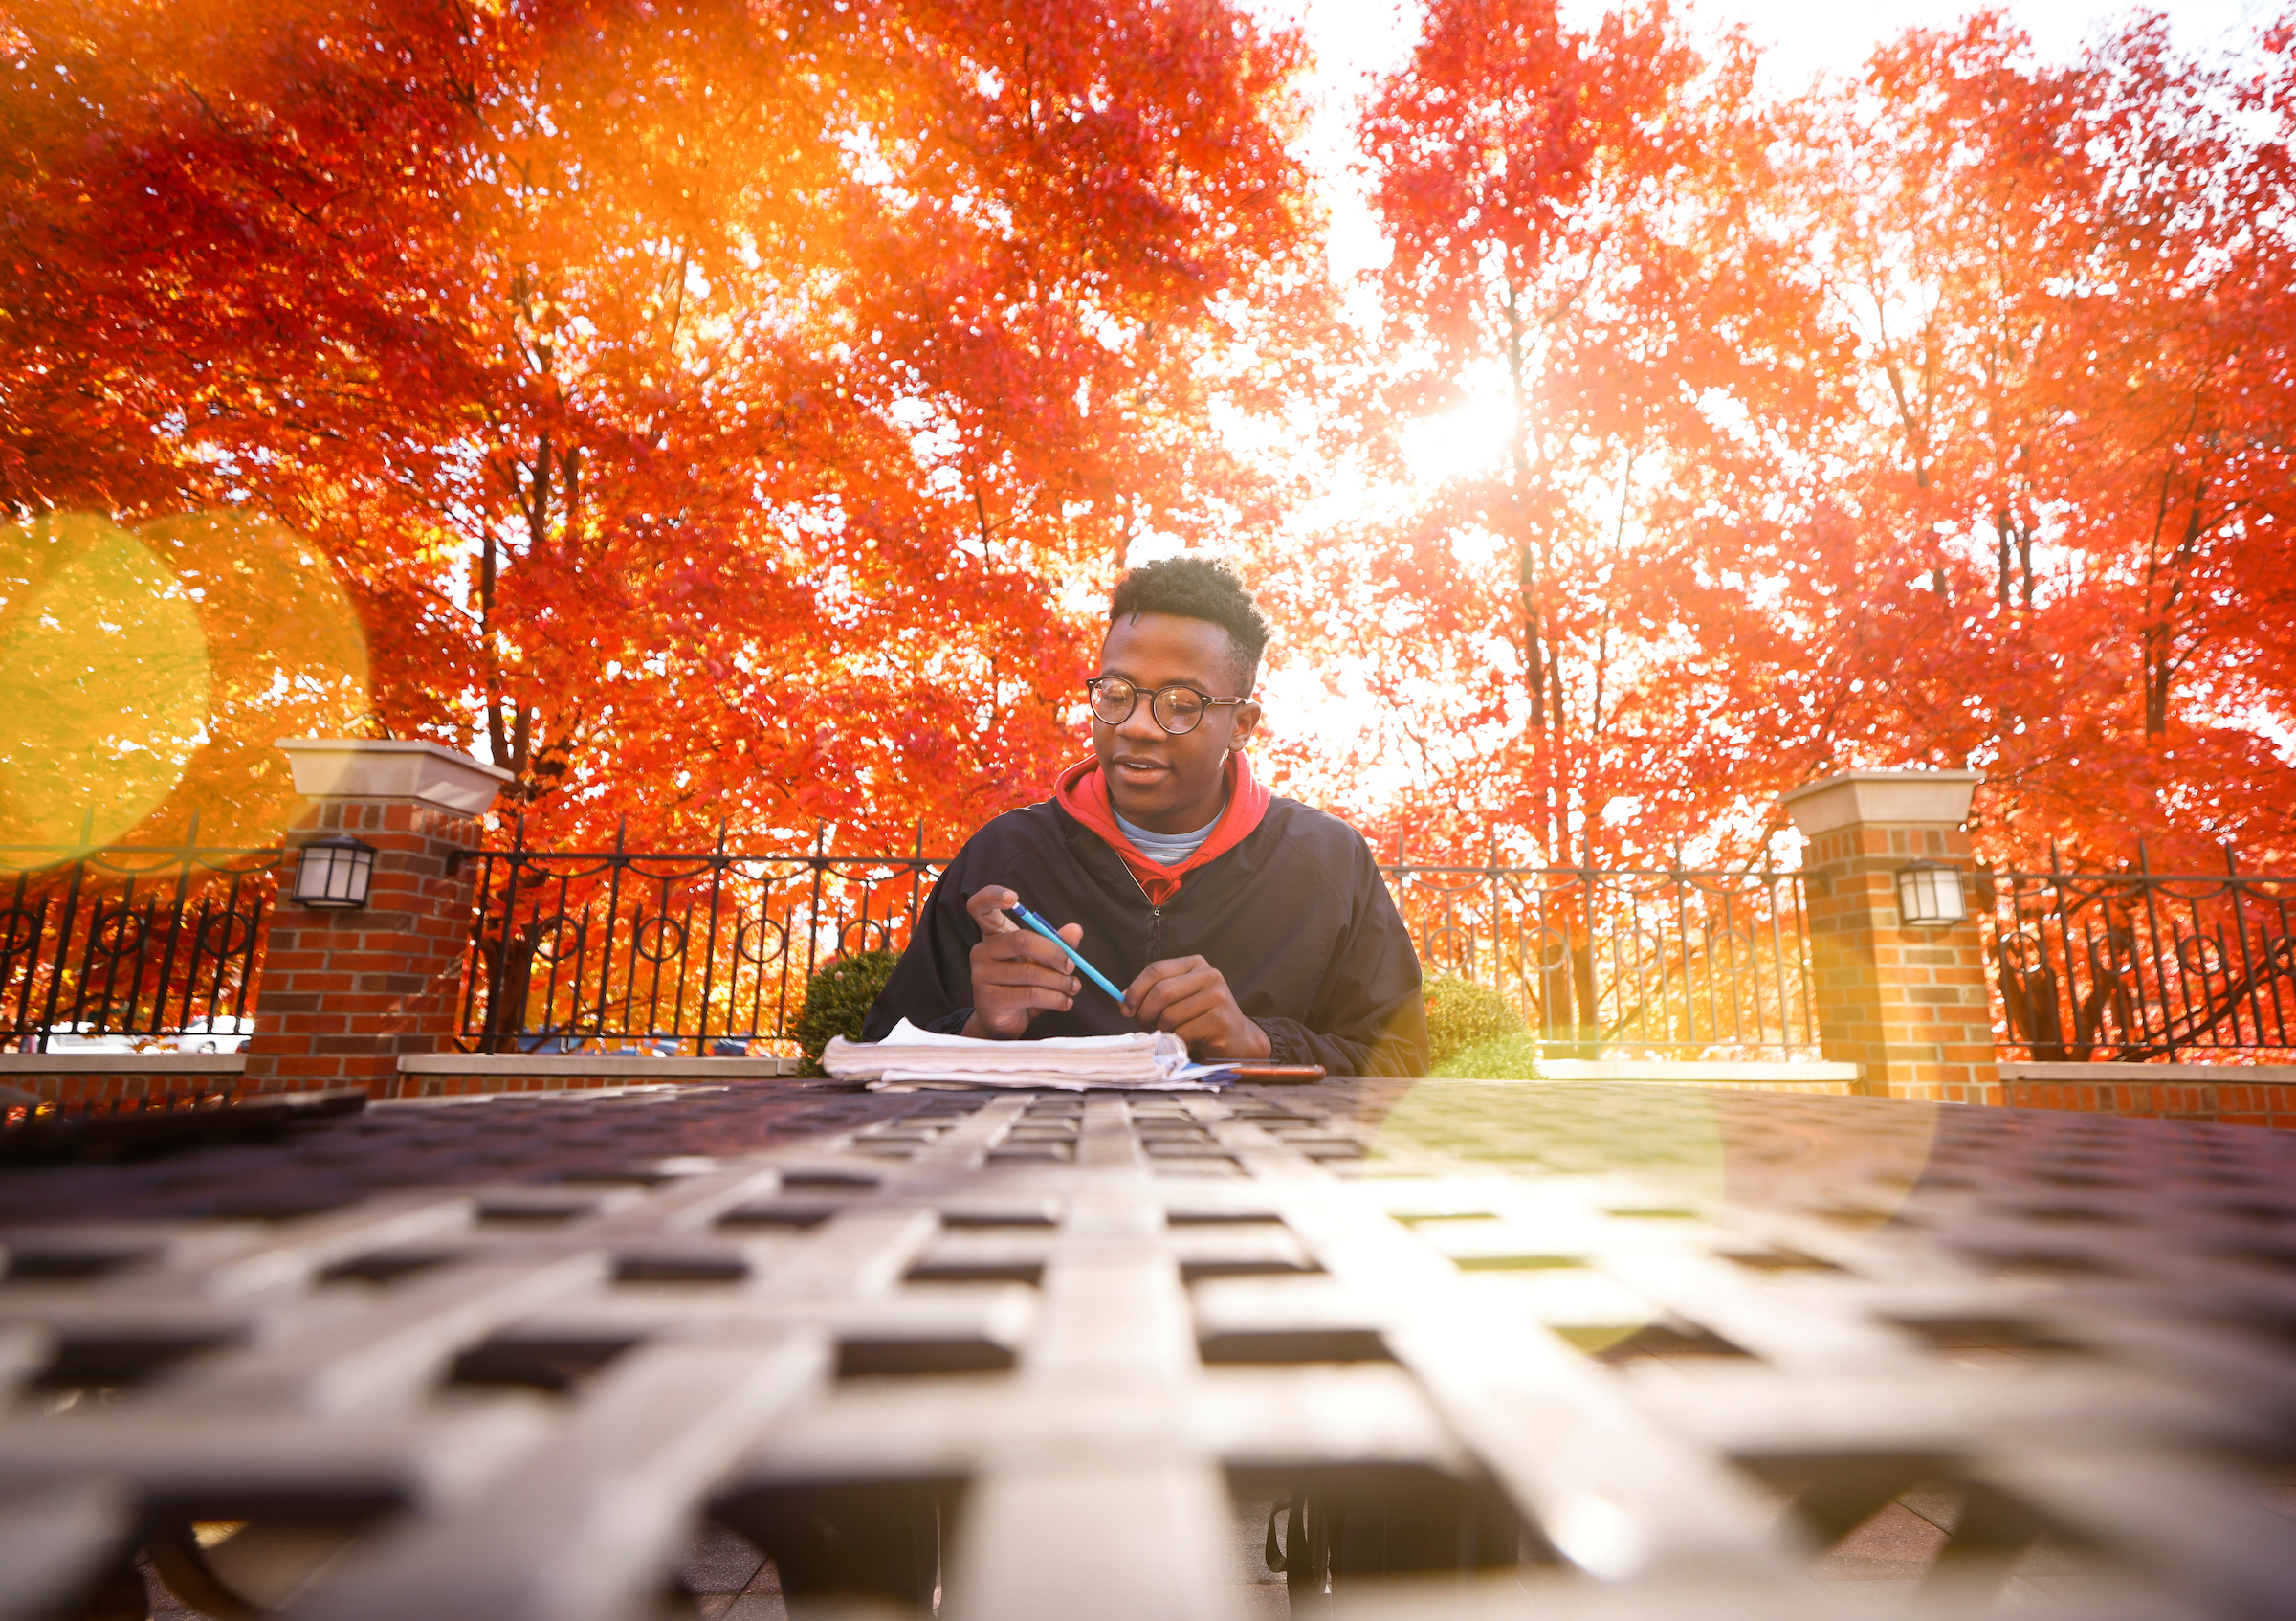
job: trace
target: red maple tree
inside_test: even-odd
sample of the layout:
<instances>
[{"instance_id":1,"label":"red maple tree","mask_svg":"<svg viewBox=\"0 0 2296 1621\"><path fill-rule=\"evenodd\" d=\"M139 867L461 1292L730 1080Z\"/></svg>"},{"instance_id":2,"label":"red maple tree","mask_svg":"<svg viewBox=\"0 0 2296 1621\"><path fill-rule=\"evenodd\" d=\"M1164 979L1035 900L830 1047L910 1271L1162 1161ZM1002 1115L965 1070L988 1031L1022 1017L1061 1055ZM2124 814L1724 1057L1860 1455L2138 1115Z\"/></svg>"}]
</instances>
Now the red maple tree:
<instances>
[{"instance_id":1,"label":"red maple tree","mask_svg":"<svg viewBox=\"0 0 2296 1621\"><path fill-rule=\"evenodd\" d=\"M1382 323L1365 367L1374 460L1400 467L1399 424L1458 412L1479 372L1504 424L1497 456L1352 535L1328 559L1350 641L1365 646L1428 786L1403 816L1416 839L1481 841L1481 820L1500 817L1521 855L1551 862L1652 854L1775 784L1784 766L1758 760L1777 709L1799 702L1802 646L1784 602L1750 598L1747 581L1793 576L1787 517L1741 500L1751 484L1777 489L1794 476L1777 444L1825 405L1809 382L1808 358L1830 341L1818 321L1819 290L1787 241L1769 148L1782 133L1754 98L1751 52L1734 38L1704 51L1666 7L1613 11L1586 30L1569 28L1550 3L1433 6L1418 52L1375 98L1360 126L1375 195L1396 251L1379 278Z\"/></svg>"},{"instance_id":2,"label":"red maple tree","mask_svg":"<svg viewBox=\"0 0 2296 1621\"><path fill-rule=\"evenodd\" d=\"M1288 140L1297 44L1222 5L924 4L900 7L367 0L354 7L59 4L17 19L11 45L10 211L24 223L10 259L5 495L14 508L99 508L130 518L236 504L273 513L325 550L355 596L373 654L376 722L498 760L539 837L601 837L626 813L637 838L689 840L723 819L762 839L798 838L827 820L871 841L927 817L939 836L1039 792L1074 742L1068 721L1091 640L1071 590L1093 595L1140 534L1201 534L1263 498L1203 425L1223 388L1203 360L1293 282L1310 226Z\"/></svg>"},{"instance_id":3,"label":"red maple tree","mask_svg":"<svg viewBox=\"0 0 2296 1621\"><path fill-rule=\"evenodd\" d=\"M1623 9L1574 30L1546 0L1450 0L1430 7L1419 50L1379 91L1361 124L1374 196L1395 250L1362 349L1361 455L1393 474L1394 509L1333 532L1313 594L1324 645L1367 648L1380 722L1342 780L1415 766L1400 796L1357 803L1395 835L1481 857L1495 816L1502 845L1547 862L1661 858L1687 837L1697 855L1752 859L1782 823L1777 793L1832 769L1931 764L1981 767L1980 841L1998 861L2125 859L2150 835L2156 862L2218 864L2225 841L2267 861L2289 850L2285 615L2290 243L2284 217L2288 34L2274 35L2251 77L2176 57L2155 19L2064 67L2044 67L1998 15L1893 41L1860 78L1773 104L1755 97L1742 43L1700 40L1667 8ZM1491 464L1427 490L1405 477L1399 452L1417 423L1455 424L1478 379L1505 431Z\"/></svg>"},{"instance_id":4,"label":"red maple tree","mask_svg":"<svg viewBox=\"0 0 2296 1621\"><path fill-rule=\"evenodd\" d=\"M1301 42L1223 0L921 0L862 8L817 0L51 1L0 21L0 495L12 514L95 512L137 527L196 599L216 671L211 734L167 817L255 837L286 801L267 746L276 727L380 726L500 760L536 839L692 843L724 821L757 842L945 843L1043 784L1079 741L1074 701L1106 586L1143 541L1242 546L1294 657L1327 659L1369 696L1370 743L1319 776L1384 837L1554 861L1753 857L1792 785L1843 766L1975 764L1988 774L1980 835L1998 860L2123 859L2145 834L2160 865L2289 854L2291 652L2289 134L2296 29L2274 29L2238 64L2182 57L2155 19L2052 67L1998 15L1891 41L1855 80L1765 100L1750 47L1651 3L1569 25L1550 0L1432 0L1416 52L1362 109L1361 158L1391 247L1367 327L1340 321L1296 144ZM1422 488L1412 448L1484 399L1502 420L1492 462ZM1367 471L1377 499L1318 533L1292 522L1322 455ZM306 544L348 594L364 641L278 636L327 594L290 554ZM1235 420L1314 424L1305 475L1270 472Z\"/></svg>"}]
</instances>

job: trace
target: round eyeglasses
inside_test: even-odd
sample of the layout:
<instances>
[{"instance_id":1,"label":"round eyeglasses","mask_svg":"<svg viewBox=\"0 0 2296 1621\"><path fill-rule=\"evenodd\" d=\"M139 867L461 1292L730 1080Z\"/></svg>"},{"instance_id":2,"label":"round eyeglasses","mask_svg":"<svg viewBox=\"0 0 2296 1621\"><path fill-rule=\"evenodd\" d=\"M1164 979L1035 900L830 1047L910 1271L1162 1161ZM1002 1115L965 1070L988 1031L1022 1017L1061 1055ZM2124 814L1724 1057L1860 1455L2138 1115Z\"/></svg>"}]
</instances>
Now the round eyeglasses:
<instances>
[{"instance_id":1,"label":"round eyeglasses","mask_svg":"<svg viewBox=\"0 0 2296 1621\"><path fill-rule=\"evenodd\" d=\"M1244 698L1212 698L1185 685L1169 685L1147 694L1151 717L1168 734L1183 735L1194 730L1211 706L1233 706L1249 700ZM1119 677L1099 677L1085 682L1094 717L1106 725L1120 725L1131 717L1143 692L1131 681Z\"/></svg>"}]
</instances>

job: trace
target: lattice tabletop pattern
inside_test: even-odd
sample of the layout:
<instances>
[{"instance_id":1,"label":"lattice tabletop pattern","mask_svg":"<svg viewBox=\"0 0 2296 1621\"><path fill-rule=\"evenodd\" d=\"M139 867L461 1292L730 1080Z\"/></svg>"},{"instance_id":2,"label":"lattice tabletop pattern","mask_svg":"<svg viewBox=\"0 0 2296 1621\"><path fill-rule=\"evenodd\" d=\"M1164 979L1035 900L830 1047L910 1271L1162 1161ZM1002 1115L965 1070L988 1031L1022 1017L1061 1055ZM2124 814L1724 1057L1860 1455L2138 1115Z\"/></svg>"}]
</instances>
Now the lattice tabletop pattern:
<instances>
[{"instance_id":1,"label":"lattice tabletop pattern","mask_svg":"<svg viewBox=\"0 0 2296 1621\"><path fill-rule=\"evenodd\" d=\"M2296 1615L2296 1542L2287 1514L2296 1404L2296 1136L2236 1128L1676 1088L1336 1081L1214 1095L850 1095L801 1082L393 1104L301 1125L282 1141L0 1175L9 1270L0 1289L0 1618L142 1616L137 1551L201 1611L325 1621L632 1621L697 1611L673 1579L701 1524L731 1526L773 1555L793 1614L941 1612L974 1621L1192 1621L1239 1613L1233 1501L1271 1499L1293 1614L1792 1619L1876 1613L1876 1590L1821 1580L1826 1549L1900 1499L1952 1530L1908 1614L2264 1619Z\"/></svg>"}]
</instances>

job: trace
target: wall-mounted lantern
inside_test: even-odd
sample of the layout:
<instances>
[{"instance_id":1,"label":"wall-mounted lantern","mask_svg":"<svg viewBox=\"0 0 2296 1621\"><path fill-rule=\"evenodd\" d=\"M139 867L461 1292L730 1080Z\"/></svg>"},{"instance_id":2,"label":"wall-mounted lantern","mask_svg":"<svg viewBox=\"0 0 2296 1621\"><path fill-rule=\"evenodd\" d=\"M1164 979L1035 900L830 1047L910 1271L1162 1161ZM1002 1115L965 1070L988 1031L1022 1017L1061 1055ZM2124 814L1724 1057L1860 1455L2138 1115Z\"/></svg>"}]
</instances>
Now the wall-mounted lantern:
<instances>
[{"instance_id":1,"label":"wall-mounted lantern","mask_svg":"<svg viewBox=\"0 0 2296 1621\"><path fill-rule=\"evenodd\" d=\"M1949 863L1921 858L1896 870L1895 875L1901 925L1915 928L1945 928L1963 922L1969 917L1961 871Z\"/></svg>"},{"instance_id":2,"label":"wall-mounted lantern","mask_svg":"<svg viewBox=\"0 0 2296 1621\"><path fill-rule=\"evenodd\" d=\"M366 906L376 851L375 847L344 834L307 843L301 849L292 899L305 907L320 909L353 909Z\"/></svg>"}]
</instances>

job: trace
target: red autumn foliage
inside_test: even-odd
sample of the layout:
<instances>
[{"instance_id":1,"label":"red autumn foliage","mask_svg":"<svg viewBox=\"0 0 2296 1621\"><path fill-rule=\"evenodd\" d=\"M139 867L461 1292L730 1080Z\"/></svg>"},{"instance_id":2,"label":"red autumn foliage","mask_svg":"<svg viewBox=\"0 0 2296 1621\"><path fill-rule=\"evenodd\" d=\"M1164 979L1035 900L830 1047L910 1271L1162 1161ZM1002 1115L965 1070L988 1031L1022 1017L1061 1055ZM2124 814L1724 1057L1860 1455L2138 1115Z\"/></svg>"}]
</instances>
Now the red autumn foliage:
<instances>
[{"instance_id":1,"label":"red autumn foliage","mask_svg":"<svg viewBox=\"0 0 2296 1621\"><path fill-rule=\"evenodd\" d=\"M929 814L943 835L1036 791L1075 743L1067 722L1093 641L1068 592L1103 591L1130 541L1158 530L1191 536L1261 497L1200 430L1218 383L1201 363L1282 300L1309 233L1299 177L1286 148L1296 46L1214 0L1075 9L1028 0L857 8L832 3L369 0L352 6L57 3L16 17L10 84L8 412L0 475L11 505L145 514L244 502L274 512L326 549L355 592L373 646L378 720L508 765L538 836L600 836L626 811L643 839L693 839L724 818L757 837L808 833L818 819L901 829Z\"/></svg>"},{"instance_id":2,"label":"red autumn foliage","mask_svg":"<svg viewBox=\"0 0 2296 1621\"><path fill-rule=\"evenodd\" d=\"M1359 129L1395 256L1380 278L1380 326L1362 349L1368 443L1389 461L1478 387L1507 427L1490 460L1338 535L1316 591L1326 645L1369 645L1380 715L1357 767L1407 755L1417 769L1383 830L1421 845L1481 851L1483 811L1500 811L1518 854L1551 861L1661 859L1688 833L1703 855L1746 859L1780 826L1777 792L1832 769L1932 764L1984 769L1980 845L1998 860L2126 859L2149 836L2156 867L2218 866L2225 842L2267 862L2292 852L2288 618L2293 248L2286 212L2288 30L2240 69L2178 60L2155 18L2067 68L2042 68L1998 15L1880 51L1864 78L1779 105L1757 100L1737 41L1699 42L1665 5L1619 10L1575 31L1543 0L1437 0L1414 57L1381 86Z\"/></svg>"},{"instance_id":3,"label":"red autumn foliage","mask_svg":"<svg viewBox=\"0 0 2296 1621\"><path fill-rule=\"evenodd\" d=\"M1295 744L1275 762L1389 837L1554 860L1751 857L1777 826L1777 794L1829 769L1929 763L1984 769L1980 843L1998 860L2123 859L2147 836L2157 867L2295 856L2296 573L2289 553L2296 264L2287 209L2296 24L2225 63L2179 56L2157 18L2049 66L1998 15L1895 40L1857 80L1765 100L1750 48L1651 3L1567 26L1548 0L1430 0L1417 52L1361 109L1361 162L1393 249L1361 324L1319 276L1319 219L1297 159L1299 41L1226 1L360 0L49 0L0 18L0 497L13 513L96 510L142 526L199 596L232 708L171 816L207 803L256 817L273 594L232 584L203 511L235 507L305 536L344 582L373 655L370 723L502 761L537 838L690 843L724 820L753 839L894 843L921 817L936 847L1043 786L1078 743L1075 698L1107 585L1150 537L1240 550L1280 620L1279 661L1323 663L1366 696L1354 758ZM1327 522L1232 429L1250 417L1314 427L1304 479L1364 478L1361 509ZM1496 414L1494 455L1422 479L1427 440L1482 433Z\"/></svg>"}]
</instances>

